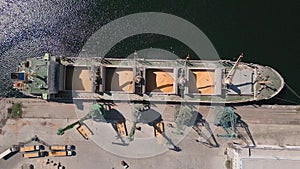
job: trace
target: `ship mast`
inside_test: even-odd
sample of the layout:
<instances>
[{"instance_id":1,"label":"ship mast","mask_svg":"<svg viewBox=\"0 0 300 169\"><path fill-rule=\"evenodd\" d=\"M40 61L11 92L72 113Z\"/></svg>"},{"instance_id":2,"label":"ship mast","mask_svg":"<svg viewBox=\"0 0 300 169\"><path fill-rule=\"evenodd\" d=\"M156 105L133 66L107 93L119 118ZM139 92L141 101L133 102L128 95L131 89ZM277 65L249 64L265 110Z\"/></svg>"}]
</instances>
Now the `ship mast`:
<instances>
[{"instance_id":1,"label":"ship mast","mask_svg":"<svg viewBox=\"0 0 300 169\"><path fill-rule=\"evenodd\" d=\"M179 69L181 70L179 74L178 81L179 89L179 93L177 93L181 96L183 96L184 92L184 89L186 84L186 80L187 66L188 61L190 58L189 54L187 54L187 56L184 62L183 68Z\"/></svg>"},{"instance_id":2,"label":"ship mast","mask_svg":"<svg viewBox=\"0 0 300 169\"><path fill-rule=\"evenodd\" d=\"M142 92L142 81L143 79L141 69L139 66L139 64L137 60L138 59L138 55L136 50L135 49L134 56L134 63L135 75L133 80L134 82L134 93L139 94L143 93Z\"/></svg>"},{"instance_id":3,"label":"ship mast","mask_svg":"<svg viewBox=\"0 0 300 169\"><path fill-rule=\"evenodd\" d=\"M232 68L231 69L225 79L225 84L229 85L232 84L232 78L235 72L235 70L241 60L243 56L243 54L242 52Z\"/></svg>"}]
</instances>

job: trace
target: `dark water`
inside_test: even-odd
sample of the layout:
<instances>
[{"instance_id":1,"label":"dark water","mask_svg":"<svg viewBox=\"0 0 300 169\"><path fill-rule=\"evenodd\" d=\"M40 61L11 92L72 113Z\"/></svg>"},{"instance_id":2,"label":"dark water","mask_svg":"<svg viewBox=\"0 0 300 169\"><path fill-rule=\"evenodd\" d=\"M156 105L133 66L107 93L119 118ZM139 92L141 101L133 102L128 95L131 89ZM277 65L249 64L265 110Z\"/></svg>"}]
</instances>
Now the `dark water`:
<instances>
[{"instance_id":1,"label":"dark water","mask_svg":"<svg viewBox=\"0 0 300 169\"><path fill-rule=\"evenodd\" d=\"M275 69L280 73L291 88L300 94L300 80L298 75L300 62L298 58L300 41L299 24L299 2L294 3L267 1L262 2L258 1L241 2L237 1L201 0L173 1L169 0L161 1L156 0L106 1L75 1L67 0L62 2L46 0L42 1L24 2L11 0L0 3L0 14L1 18L0 25L0 71L0 96L18 96L17 92L10 89L11 83L9 79L9 73L14 70L17 63L26 58L39 56L46 52L59 55L76 56L80 51L85 42L93 33L104 25L120 17L139 12L162 12L175 15L185 19L194 24L206 34L222 59L235 59L242 51L245 55L242 61L267 65ZM164 36L152 34L142 34L125 39L115 46L108 55L112 57L126 56L136 50L152 47L168 50L184 58L188 52L192 58L197 58L190 48L177 40ZM278 101L282 98L299 104L300 100L287 90L283 90L276 98L268 102L284 104L289 102Z\"/></svg>"}]
</instances>

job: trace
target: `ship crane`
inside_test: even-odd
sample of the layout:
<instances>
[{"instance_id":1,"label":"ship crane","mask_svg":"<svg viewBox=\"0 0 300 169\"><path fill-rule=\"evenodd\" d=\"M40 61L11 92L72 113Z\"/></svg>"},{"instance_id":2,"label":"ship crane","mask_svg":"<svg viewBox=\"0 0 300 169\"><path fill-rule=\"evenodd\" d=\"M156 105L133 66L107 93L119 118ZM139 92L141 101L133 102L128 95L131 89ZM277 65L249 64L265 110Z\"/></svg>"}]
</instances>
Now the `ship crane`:
<instances>
[{"instance_id":1,"label":"ship crane","mask_svg":"<svg viewBox=\"0 0 300 169\"><path fill-rule=\"evenodd\" d=\"M179 69L181 70L179 74L178 81L179 90L178 94L181 96L183 96L184 92L184 89L187 81L186 77L187 69L187 65L188 61L190 58L189 54L187 54L187 56L184 62L183 68Z\"/></svg>"},{"instance_id":2,"label":"ship crane","mask_svg":"<svg viewBox=\"0 0 300 169\"><path fill-rule=\"evenodd\" d=\"M232 83L232 78L238 65L241 60L243 56L243 54L242 52L232 68L231 69L228 74L225 78L225 81L224 81L226 85L231 85Z\"/></svg>"},{"instance_id":3,"label":"ship crane","mask_svg":"<svg viewBox=\"0 0 300 169\"><path fill-rule=\"evenodd\" d=\"M139 65L139 62L137 61L138 57L138 55L136 51L134 53L134 63L135 75L133 80L134 84L134 93L139 94L141 95L142 93L142 85L143 81L142 70Z\"/></svg>"}]
</instances>

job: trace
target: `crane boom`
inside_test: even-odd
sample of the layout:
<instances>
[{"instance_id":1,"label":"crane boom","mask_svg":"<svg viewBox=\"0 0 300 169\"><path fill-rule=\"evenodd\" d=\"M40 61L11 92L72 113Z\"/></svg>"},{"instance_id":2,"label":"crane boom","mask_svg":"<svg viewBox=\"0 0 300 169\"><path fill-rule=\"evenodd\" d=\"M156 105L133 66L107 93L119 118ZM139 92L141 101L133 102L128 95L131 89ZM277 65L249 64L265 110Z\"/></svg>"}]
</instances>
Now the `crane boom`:
<instances>
[{"instance_id":1,"label":"crane boom","mask_svg":"<svg viewBox=\"0 0 300 169\"><path fill-rule=\"evenodd\" d=\"M230 85L228 84L232 84L232 78L235 72L235 70L237 66L241 60L243 56L243 54L242 52L232 68L231 69L225 79L225 84Z\"/></svg>"},{"instance_id":2,"label":"crane boom","mask_svg":"<svg viewBox=\"0 0 300 169\"><path fill-rule=\"evenodd\" d=\"M57 132L57 135L63 135L66 130L70 130L71 129L78 124L82 124L84 120L91 119L100 118L101 120L105 120L105 110L104 105L100 104L92 104L88 113L80 119L73 123L69 125L68 125L64 128L59 128Z\"/></svg>"}]
</instances>

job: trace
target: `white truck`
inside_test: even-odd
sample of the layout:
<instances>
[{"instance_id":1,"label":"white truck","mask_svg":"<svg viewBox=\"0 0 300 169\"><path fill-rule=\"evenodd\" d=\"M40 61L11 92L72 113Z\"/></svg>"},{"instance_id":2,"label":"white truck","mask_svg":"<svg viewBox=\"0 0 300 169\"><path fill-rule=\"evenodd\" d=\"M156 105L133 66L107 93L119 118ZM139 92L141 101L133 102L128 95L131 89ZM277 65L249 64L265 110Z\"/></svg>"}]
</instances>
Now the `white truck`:
<instances>
[{"instance_id":1,"label":"white truck","mask_svg":"<svg viewBox=\"0 0 300 169\"><path fill-rule=\"evenodd\" d=\"M17 147L14 147L10 148L6 150L0 154L0 159L4 158L5 160L5 157L13 153L18 151L18 148Z\"/></svg>"}]
</instances>

